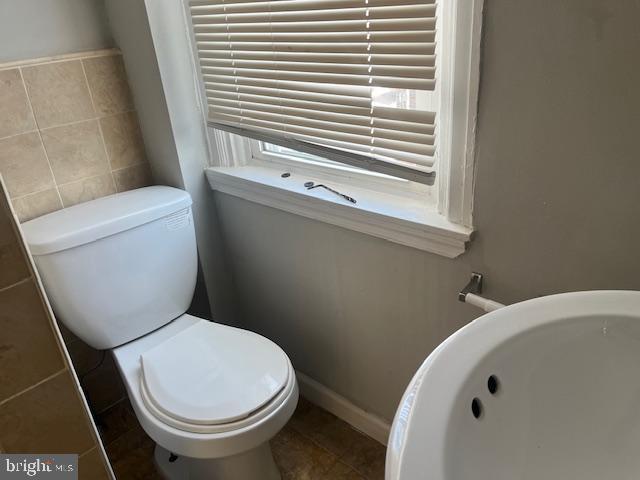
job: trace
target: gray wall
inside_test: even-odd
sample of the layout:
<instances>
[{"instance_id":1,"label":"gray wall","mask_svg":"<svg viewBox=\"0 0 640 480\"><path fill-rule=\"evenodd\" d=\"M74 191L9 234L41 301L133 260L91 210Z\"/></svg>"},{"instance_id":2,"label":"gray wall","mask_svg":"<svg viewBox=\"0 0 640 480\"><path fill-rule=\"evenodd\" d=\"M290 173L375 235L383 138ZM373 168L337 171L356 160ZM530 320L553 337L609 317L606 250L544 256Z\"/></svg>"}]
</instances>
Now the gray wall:
<instances>
[{"instance_id":1,"label":"gray wall","mask_svg":"<svg viewBox=\"0 0 640 480\"><path fill-rule=\"evenodd\" d=\"M112 47L113 43L106 18L103 0L0 0L0 63L17 60L28 59Z\"/></svg>"},{"instance_id":2,"label":"gray wall","mask_svg":"<svg viewBox=\"0 0 640 480\"><path fill-rule=\"evenodd\" d=\"M473 269L487 274L487 296L508 303L550 293L590 289L640 289L640 154L637 146L640 126L640 28L640 3L635 0L545 0L486 0L477 146L477 169L474 216L477 235L464 256L451 260L220 194L215 196L238 290L241 324L265 334L284 347L298 369L370 411L391 419L404 388L418 365L441 340L480 313L456 301L456 295Z\"/></svg>"}]
</instances>

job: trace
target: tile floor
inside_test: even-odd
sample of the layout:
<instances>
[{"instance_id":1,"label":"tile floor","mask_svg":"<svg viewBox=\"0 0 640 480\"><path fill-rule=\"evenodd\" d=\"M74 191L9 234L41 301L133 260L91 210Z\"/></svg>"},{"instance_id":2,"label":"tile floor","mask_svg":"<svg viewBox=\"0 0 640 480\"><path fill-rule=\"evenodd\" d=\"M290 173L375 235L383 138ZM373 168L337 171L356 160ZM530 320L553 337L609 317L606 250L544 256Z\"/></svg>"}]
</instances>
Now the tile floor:
<instances>
[{"instance_id":1,"label":"tile floor","mask_svg":"<svg viewBox=\"0 0 640 480\"><path fill-rule=\"evenodd\" d=\"M385 446L357 431L338 418L301 398L294 416L285 427L271 442L273 453L284 480L383 480L384 474ZM149 480L162 479L154 467L152 459L154 444L139 425L129 403L125 400L103 412L98 419L102 438L115 473L118 480Z\"/></svg>"}]
</instances>

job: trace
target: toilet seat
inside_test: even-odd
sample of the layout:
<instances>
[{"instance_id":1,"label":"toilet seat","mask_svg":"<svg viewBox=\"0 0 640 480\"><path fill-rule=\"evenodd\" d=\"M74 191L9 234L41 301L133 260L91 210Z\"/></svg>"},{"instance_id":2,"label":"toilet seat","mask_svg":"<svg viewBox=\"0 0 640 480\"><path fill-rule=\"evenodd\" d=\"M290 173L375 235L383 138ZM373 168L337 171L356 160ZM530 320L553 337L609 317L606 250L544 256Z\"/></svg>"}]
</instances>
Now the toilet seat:
<instances>
[{"instance_id":1,"label":"toilet seat","mask_svg":"<svg viewBox=\"0 0 640 480\"><path fill-rule=\"evenodd\" d=\"M218 433L244 427L267 415L282 403L295 383L293 369L287 356L276 344L261 336L251 332L200 320L192 325L140 355L140 390L143 401L152 414L162 422L184 431L200 433Z\"/></svg>"}]
</instances>

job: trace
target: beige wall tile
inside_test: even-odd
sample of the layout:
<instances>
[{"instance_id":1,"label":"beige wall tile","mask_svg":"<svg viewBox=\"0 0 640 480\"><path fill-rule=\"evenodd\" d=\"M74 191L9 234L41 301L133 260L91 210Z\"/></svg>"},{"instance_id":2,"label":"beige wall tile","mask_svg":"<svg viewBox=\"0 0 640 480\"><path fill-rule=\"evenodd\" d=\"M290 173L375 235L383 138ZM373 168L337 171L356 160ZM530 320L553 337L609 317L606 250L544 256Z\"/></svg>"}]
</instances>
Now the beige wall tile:
<instances>
[{"instance_id":1,"label":"beige wall tile","mask_svg":"<svg viewBox=\"0 0 640 480\"><path fill-rule=\"evenodd\" d=\"M137 117L133 112L126 113L107 117L100 119L102 129L106 148L111 166L114 170L141 163L146 160L145 150L138 122Z\"/></svg>"},{"instance_id":2,"label":"beige wall tile","mask_svg":"<svg viewBox=\"0 0 640 480\"><path fill-rule=\"evenodd\" d=\"M121 55L114 55L112 56L107 56L84 59L83 62L96 111L101 115L107 115L122 112L133 109L133 103Z\"/></svg>"},{"instance_id":3,"label":"beige wall tile","mask_svg":"<svg viewBox=\"0 0 640 480\"><path fill-rule=\"evenodd\" d=\"M41 131L43 143L57 184L62 184L106 173L110 171L97 119L84 122L52 128Z\"/></svg>"},{"instance_id":4,"label":"beige wall tile","mask_svg":"<svg viewBox=\"0 0 640 480\"><path fill-rule=\"evenodd\" d=\"M68 371L64 372L0 405L0 440L7 453L83 453L93 448L95 444L83 406Z\"/></svg>"},{"instance_id":5,"label":"beige wall tile","mask_svg":"<svg viewBox=\"0 0 640 480\"><path fill-rule=\"evenodd\" d=\"M32 132L0 140L0 172L4 177L10 197L15 197L49 189L55 186L38 132Z\"/></svg>"},{"instance_id":6,"label":"beige wall tile","mask_svg":"<svg viewBox=\"0 0 640 480\"><path fill-rule=\"evenodd\" d=\"M44 128L94 118L95 114L82 65L80 60L73 60L39 65L23 68L23 74L25 82L39 128Z\"/></svg>"},{"instance_id":7,"label":"beige wall tile","mask_svg":"<svg viewBox=\"0 0 640 480\"><path fill-rule=\"evenodd\" d=\"M116 193L116 190L112 173L97 176L59 186L60 194L65 208L73 205Z\"/></svg>"},{"instance_id":8,"label":"beige wall tile","mask_svg":"<svg viewBox=\"0 0 640 480\"><path fill-rule=\"evenodd\" d=\"M61 209L62 205L57 191L55 188L16 198L12 200L13 205L20 222L24 222L40 216Z\"/></svg>"},{"instance_id":9,"label":"beige wall tile","mask_svg":"<svg viewBox=\"0 0 640 480\"><path fill-rule=\"evenodd\" d=\"M0 292L0 358L0 401L5 399L44 379L65 367L46 314L43 308L39 294L33 280L29 279L24 282Z\"/></svg>"},{"instance_id":10,"label":"beige wall tile","mask_svg":"<svg viewBox=\"0 0 640 480\"><path fill-rule=\"evenodd\" d=\"M146 162L145 164L137 165L119 170L113 172L114 177L116 184L117 191L120 192L148 186L152 184L151 172L149 166Z\"/></svg>"},{"instance_id":11,"label":"beige wall tile","mask_svg":"<svg viewBox=\"0 0 640 480\"><path fill-rule=\"evenodd\" d=\"M78 469L78 475L80 480L107 480L110 478L100 452L97 447L79 458Z\"/></svg>"},{"instance_id":12,"label":"beige wall tile","mask_svg":"<svg viewBox=\"0 0 640 480\"><path fill-rule=\"evenodd\" d=\"M28 277L30 273L20 245L18 241L17 234L13 226L12 216L6 199L4 193L0 191L0 289L4 288Z\"/></svg>"},{"instance_id":13,"label":"beige wall tile","mask_svg":"<svg viewBox=\"0 0 640 480\"><path fill-rule=\"evenodd\" d=\"M0 138L35 130L35 123L29 106L27 97L20 73L18 69L11 69L9 70L0 71L0 104L2 115L0 115Z\"/></svg>"},{"instance_id":14,"label":"beige wall tile","mask_svg":"<svg viewBox=\"0 0 640 480\"><path fill-rule=\"evenodd\" d=\"M130 189L150 185L151 177L137 116L135 112L121 54L89 58L77 58L4 70L0 71L0 168L19 220L23 222L61 208Z\"/></svg>"}]
</instances>

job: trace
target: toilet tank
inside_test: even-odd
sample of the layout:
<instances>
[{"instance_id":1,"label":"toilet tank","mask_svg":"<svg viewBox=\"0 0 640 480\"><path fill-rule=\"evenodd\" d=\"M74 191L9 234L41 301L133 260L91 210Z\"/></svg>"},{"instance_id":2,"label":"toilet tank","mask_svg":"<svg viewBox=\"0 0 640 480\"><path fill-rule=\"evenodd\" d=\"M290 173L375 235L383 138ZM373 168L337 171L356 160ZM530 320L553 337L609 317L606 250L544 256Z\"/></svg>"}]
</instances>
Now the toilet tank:
<instances>
[{"instance_id":1,"label":"toilet tank","mask_svg":"<svg viewBox=\"0 0 640 480\"><path fill-rule=\"evenodd\" d=\"M194 292L197 270L197 257L190 196L184 191L170 187L154 186L116 194L66 208L24 223L22 229L57 318L77 336L96 349L110 349L142 336L164 325L186 312Z\"/></svg>"}]
</instances>

